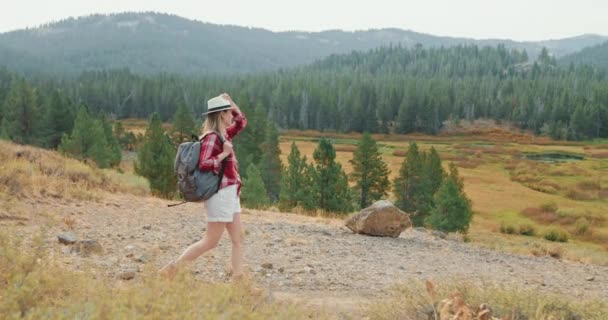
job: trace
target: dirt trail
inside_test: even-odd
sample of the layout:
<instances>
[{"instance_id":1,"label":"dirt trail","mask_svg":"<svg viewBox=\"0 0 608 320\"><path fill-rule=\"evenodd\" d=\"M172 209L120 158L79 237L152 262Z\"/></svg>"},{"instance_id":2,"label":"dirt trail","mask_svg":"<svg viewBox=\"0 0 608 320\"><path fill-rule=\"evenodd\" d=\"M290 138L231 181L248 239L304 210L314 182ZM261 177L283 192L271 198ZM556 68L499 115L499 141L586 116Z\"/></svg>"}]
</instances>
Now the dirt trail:
<instances>
[{"instance_id":1,"label":"dirt trail","mask_svg":"<svg viewBox=\"0 0 608 320\"><path fill-rule=\"evenodd\" d=\"M461 278L474 283L491 283L570 295L583 298L596 297L608 299L608 267L563 261L547 257L518 256L478 248L465 243L437 238L425 232L409 229L398 238L370 237L352 234L341 221L274 212L247 210L242 216L245 227L246 263L257 284L278 298L293 299L305 302L312 306L347 309L383 295L388 287L414 279L448 279ZM154 198L142 198L124 195L108 195L99 202L78 203L53 199L29 205L32 213L46 213L60 221L65 217L74 221L74 232L79 239L88 238L97 240L103 246L104 254L82 257L57 242L56 236L66 225L62 222L49 230L48 244L53 254L75 269L88 264L96 265L108 277L114 279L125 270L142 268L144 263L152 263L157 267L176 257L190 244L200 239L204 233L205 215L201 204L187 204L171 208L166 207L169 202ZM198 259L192 268L196 276L207 281L225 281L230 258L230 243L226 233L218 248ZM6 222L22 233L32 233L37 219L31 218L26 223Z\"/></svg>"}]
</instances>

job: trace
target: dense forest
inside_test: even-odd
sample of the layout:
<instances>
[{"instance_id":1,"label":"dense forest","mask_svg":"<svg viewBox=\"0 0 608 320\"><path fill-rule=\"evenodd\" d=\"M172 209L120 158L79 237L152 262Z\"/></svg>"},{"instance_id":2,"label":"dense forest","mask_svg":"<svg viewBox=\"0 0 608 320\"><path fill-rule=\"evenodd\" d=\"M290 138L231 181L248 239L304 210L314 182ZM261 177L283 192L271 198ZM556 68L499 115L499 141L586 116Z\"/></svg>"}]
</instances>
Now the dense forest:
<instances>
[{"instance_id":1,"label":"dense forest","mask_svg":"<svg viewBox=\"0 0 608 320\"><path fill-rule=\"evenodd\" d=\"M608 70L608 41L594 46L587 47L578 52L568 55L560 59L560 64L567 65L571 63L586 64L599 68L606 70Z\"/></svg>"},{"instance_id":2,"label":"dense forest","mask_svg":"<svg viewBox=\"0 0 608 320\"><path fill-rule=\"evenodd\" d=\"M596 35L584 35L576 37L536 42L520 42L498 39L480 40L436 36L398 29L376 29L352 32L337 30L317 32L273 32L263 29L205 23L172 15L149 12L145 13L127 13L71 18L29 29L0 33L0 64L10 66L11 70L30 75L44 73L50 75L77 75L84 71L95 71L128 68L136 74L155 74L163 72L187 75L248 73L275 70L308 64L332 54L348 53L352 51L365 51L383 46L398 45L411 48L420 43L426 48L437 47L450 47L458 45L496 46L502 44L508 49L525 50L534 59L544 46L557 58L606 41L607 37Z\"/></svg>"},{"instance_id":3,"label":"dense forest","mask_svg":"<svg viewBox=\"0 0 608 320\"><path fill-rule=\"evenodd\" d=\"M141 75L125 70L85 72L77 77L63 79L38 77L26 81L7 70L0 71L0 101L4 101L0 118L4 132L20 121L20 131L29 131L18 114L27 113L19 108L31 108L27 116L37 121L45 120L40 115L61 101L71 106L73 115L78 107L84 105L94 114L103 114L113 118L146 118L156 111L163 121L170 120L179 106L183 105L195 116L205 111L207 99L221 92L230 92L246 111L259 107L279 128L327 130L342 132L403 133L419 132L437 134L446 120L489 118L513 123L538 134L547 134L558 139L584 139L608 136L608 82L606 72L582 65L561 67L546 49L532 61L525 51L509 50L502 46L494 47L460 46L448 48L408 48L396 46L342 55L333 55L308 66L290 70L244 75L187 77L168 74ZM28 134L8 133L11 138Z\"/></svg>"}]
</instances>

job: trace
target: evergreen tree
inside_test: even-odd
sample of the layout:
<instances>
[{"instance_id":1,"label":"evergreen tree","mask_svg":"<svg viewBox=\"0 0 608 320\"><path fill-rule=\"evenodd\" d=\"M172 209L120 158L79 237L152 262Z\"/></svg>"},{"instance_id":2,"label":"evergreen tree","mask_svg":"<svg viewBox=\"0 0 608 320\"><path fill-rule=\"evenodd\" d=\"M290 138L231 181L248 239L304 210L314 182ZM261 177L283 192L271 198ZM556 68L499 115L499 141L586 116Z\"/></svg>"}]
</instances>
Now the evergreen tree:
<instances>
[{"instance_id":1,"label":"evergreen tree","mask_svg":"<svg viewBox=\"0 0 608 320\"><path fill-rule=\"evenodd\" d=\"M425 222L434 229L449 232L461 231L462 232L467 232L473 215L471 203L462 189L462 181L459 177L456 167L452 165L450 168L451 174L444 180L434 198L434 206Z\"/></svg>"},{"instance_id":2,"label":"evergreen tree","mask_svg":"<svg viewBox=\"0 0 608 320\"><path fill-rule=\"evenodd\" d=\"M69 100L57 90L54 90L48 102L45 116L43 122L43 130L45 138L45 147L54 149L58 147L61 142L61 138L64 134L68 134L72 131L74 124L74 115Z\"/></svg>"},{"instance_id":3,"label":"evergreen tree","mask_svg":"<svg viewBox=\"0 0 608 320\"><path fill-rule=\"evenodd\" d=\"M185 141L190 141L191 135L195 133L195 123L191 113L188 109L185 104L181 103L179 106L173 117L172 128L172 135L174 142L178 145Z\"/></svg>"},{"instance_id":4,"label":"evergreen tree","mask_svg":"<svg viewBox=\"0 0 608 320\"><path fill-rule=\"evenodd\" d=\"M405 211L412 213L416 212L412 219L413 224L420 227L423 223L424 217L427 213L426 209L430 204L427 202L428 196L424 194L427 189L424 186L424 162L420 154L416 142L411 142L405 158L400 169L399 175L394 182L394 191L396 199L396 206Z\"/></svg>"},{"instance_id":5,"label":"evergreen tree","mask_svg":"<svg viewBox=\"0 0 608 320\"><path fill-rule=\"evenodd\" d=\"M142 145L138 151L137 160L135 164L135 172L140 175L148 179L152 191L157 194L168 198L172 197L176 190L176 177L174 173L174 162L176 151L173 144L163 130L161 121L158 113L154 113L151 118L149 125L146 131Z\"/></svg>"},{"instance_id":6,"label":"evergreen tree","mask_svg":"<svg viewBox=\"0 0 608 320\"><path fill-rule=\"evenodd\" d=\"M311 211L320 208L319 203L320 194L320 190L317 184L318 178L317 172L313 164L308 164L304 161L304 184L306 187L302 190L301 197L301 204L304 209Z\"/></svg>"},{"instance_id":7,"label":"evergreen tree","mask_svg":"<svg viewBox=\"0 0 608 320\"><path fill-rule=\"evenodd\" d=\"M279 207L282 211L286 211L298 206L303 206L304 199L311 186L306 179L307 169L306 157L301 155L299 150L294 142L292 142L290 154L288 156L288 165L281 176L281 185L279 201Z\"/></svg>"},{"instance_id":8,"label":"evergreen tree","mask_svg":"<svg viewBox=\"0 0 608 320\"><path fill-rule=\"evenodd\" d=\"M268 193L268 197L271 202L276 202L279 198L281 183L281 175L283 168L280 158L279 135L278 131L274 123L269 122L266 129L266 134L264 142L261 147L262 151L262 155L259 167Z\"/></svg>"},{"instance_id":9,"label":"evergreen tree","mask_svg":"<svg viewBox=\"0 0 608 320\"><path fill-rule=\"evenodd\" d=\"M108 166L113 167L119 164L122 158L122 150L120 146L119 142L113 132L113 126L108 117L103 116L99 121L102 123L104 135L107 142L107 150L105 151L108 155Z\"/></svg>"},{"instance_id":10,"label":"evergreen tree","mask_svg":"<svg viewBox=\"0 0 608 320\"><path fill-rule=\"evenodd\" d=\"M100 119L92 119L84 106L79 109L76 117L73 130L70 134L64 134L58 149L62 152L69 154L80 159L92 159L98 167L105 168L117 165L121 159L121 151L116 140L111 133L111 128L105 128L110 124L106 124L106 120Z\"/></svg>"},{"instance_id":11,"label":"evergreen tree","mask_svg":"<svg viewBox=\"0 0 608 320\"><path fill-rule=\"evenodd\" d=\"M40 132L40 109L38 105L38 99L35 91L25 80L21 79L12 82L10 90L5 99L3 108L4 114L2 125L5 135L11 140L17 143L24 144L31 144L42 145L41 140L42 132Z\"/></svg>"},{"instance_id":12,"label":"evergreen tree","mask_svg":"<svg viewBox=\"0 0 608 320\"><path fill-rule=\"evenodd\" d=\"M243 202L247 207L255 209L262 208L269 203L265 186L260 172L254 164L250 164L247 170L247 178L244 179L242 189L241 195Z\"/></svg>"},{"instance_id":13,"label":"evergreen tree","mask_svg":"<svg viewBox=\"0 0 608 320\"><path fill-rule=\"evenodd\" d=\"M248 168L249 164L253 163L257 165L260 163L262 152L261 146L263 145L266 135L265 133L268 121L266 118L266 114L263 106L259 105L253 110L249 112L246 106L241 105L242 111L246 113L248 121L247 125L247 129L242 131L234 140L235 152L237 159L239 159L239 165L243 168ZM246 171L243 176L246 177Z\"/></svg>"},{"instance_id":14,"label":"evergreen tree","mask_svg":"<svg viewBox=\"0 0 608 320\"><path fill-rule=\"evenodd\" d=\"M333 146L329 140L322 138L319 143L313 154L316 166L315 179L315 189L318 193L318 208L331 212L346 213L352 211L352 195L348 185L348 179L340 164L335 161L336 154Z\"/></svg>"},{"instance_id":15,"label":"evergreen tree","mask_svg":"<svg viewBox=\"0 0 608 320\"><path fill-rule=\"evenodd\" d=\"M424 167L424 176L423 180L428 187L428 192L430 198L436 193L445 177L446 173L442 166L441 160L438 153L434 147L431 147L430 151L425 158Z\"/></svg>"},{"instance_id":16,"label":"evergreen tree","mask_svg":"<svg viewBox=\"0 0 608 320\"><path fill-rule=\"evenodd\" d=\"M389 171L387 166L382 159L376 143L370 134L364 133L360 141L352 159L350 161L353 166L353 172L350 177L355 183L355 188L359 197L359 204L361 208L365 208L375 201L387 195L390 185L388 178Z\"/></svg>"}]
</instances>

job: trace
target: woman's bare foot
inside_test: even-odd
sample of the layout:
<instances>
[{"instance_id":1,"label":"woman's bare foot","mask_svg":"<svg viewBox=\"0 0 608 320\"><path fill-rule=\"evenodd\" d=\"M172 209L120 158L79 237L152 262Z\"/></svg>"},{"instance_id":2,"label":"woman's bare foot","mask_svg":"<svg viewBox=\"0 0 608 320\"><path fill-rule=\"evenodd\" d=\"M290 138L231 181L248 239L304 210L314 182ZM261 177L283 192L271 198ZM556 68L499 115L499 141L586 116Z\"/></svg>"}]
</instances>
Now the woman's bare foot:
<instances>
[{"instance_id":1,"label":"woman's bare foot","mask_svg":"<svg viewBox=\"0 0 608 320\"><path fill-rule=\"evenodd\" d=\"M162 277L169 280L173 279L176 274L178 270L178 264L174 261L172 261L166 265L158 271L158 274Z\"/></svg>"}]
</instances>

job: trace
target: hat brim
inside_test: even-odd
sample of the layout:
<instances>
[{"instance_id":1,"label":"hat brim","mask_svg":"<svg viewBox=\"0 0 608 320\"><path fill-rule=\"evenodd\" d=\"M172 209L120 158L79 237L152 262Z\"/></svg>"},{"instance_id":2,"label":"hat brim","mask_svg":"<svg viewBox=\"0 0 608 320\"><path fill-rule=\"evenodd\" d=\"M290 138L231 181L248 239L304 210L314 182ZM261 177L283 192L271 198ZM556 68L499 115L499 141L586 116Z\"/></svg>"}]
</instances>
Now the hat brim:
<instances>
[{"instance_id":1,"label":"hat brim","mask_svg":"<svg viewBox=\"0 0 608 320\"><path fill-rule=\"evenodd\" d=\"M202 115L206 115L208 114L227 110L231 108L231 105L224 105L226 106L221 106L213 109L206 112L202 113Z\"/></svg>"}]
</instances>

